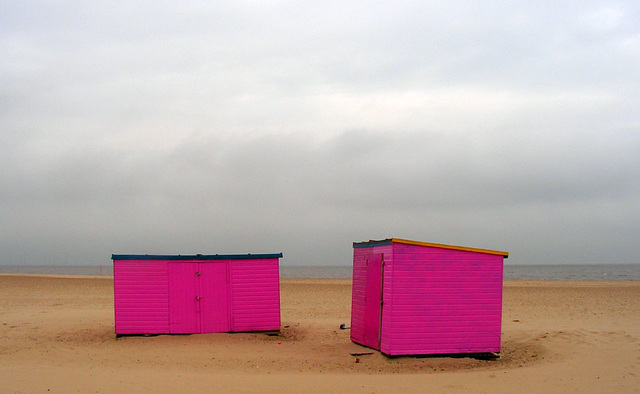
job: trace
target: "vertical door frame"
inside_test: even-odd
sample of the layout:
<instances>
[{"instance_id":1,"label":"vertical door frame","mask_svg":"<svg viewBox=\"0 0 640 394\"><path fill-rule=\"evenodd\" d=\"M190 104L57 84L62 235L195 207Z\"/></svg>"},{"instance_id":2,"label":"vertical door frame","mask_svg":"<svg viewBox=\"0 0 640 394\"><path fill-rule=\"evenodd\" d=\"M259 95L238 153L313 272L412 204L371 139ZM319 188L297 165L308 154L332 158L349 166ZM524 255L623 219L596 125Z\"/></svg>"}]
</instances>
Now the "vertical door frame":
<instances>
[{"instance_id":1,"label":"vertical door frame","mask_svg":"<svg viewBox=\"0 0 640 394\"><path fill-rule=\"evenodd\" d=\"M381 266L380 271L380 308L379 319L378 342L378 349L381 349L382 331L383 318L384 298L384 268L385 264L384 257L384 253L381 253L381 263L380 261Z\"/></svg>"},{"instance_id":2,"label":"vertical door frame","mask_svg":"<svg viewBox=\"0 0 640 394\"><path fill-rule=\"evenodd\" d=\"M233 260L229 260L225 263L227 267L226 271L227 277L227 295L228 309L229 331L234 333L234 326L233 317L234 313L232 285L231 274Z\"/></svg>"},{"instance_id":3,"label":"vertical door frame","mask_svg":"<svg viewBox=\"0 0 640 394\"><path fill-rule=\"evenodd\" d=\"M201 280L202 272L202 262L196 262L196 270L197 296L198 310L197 308L198 318L198 323L199 333L203 333L203 317L202 319L203 312L202 301L201 303L202 297L202 278Z\"/></svg>"}]
</instances>

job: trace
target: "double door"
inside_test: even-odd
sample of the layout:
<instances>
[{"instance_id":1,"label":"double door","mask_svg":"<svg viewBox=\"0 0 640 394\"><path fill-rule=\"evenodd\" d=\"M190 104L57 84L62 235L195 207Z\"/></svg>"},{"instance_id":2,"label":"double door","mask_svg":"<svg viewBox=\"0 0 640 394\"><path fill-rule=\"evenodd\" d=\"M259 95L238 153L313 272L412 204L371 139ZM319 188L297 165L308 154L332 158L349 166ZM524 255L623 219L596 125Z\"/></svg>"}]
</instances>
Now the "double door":
<instances>
[{"instance_id":1,"label":"double door","mask_svg":"<svg viewBox=\"0 0 640 394\"><path fill-rule=\"evenodd\" d=\"M231 322L229 295L229 269L228 262L187 262L177 261L169 263L168 271L169 277L169 325L170 333L202 333L225 332L231 331Z\"/></svg>"}]
</instances>

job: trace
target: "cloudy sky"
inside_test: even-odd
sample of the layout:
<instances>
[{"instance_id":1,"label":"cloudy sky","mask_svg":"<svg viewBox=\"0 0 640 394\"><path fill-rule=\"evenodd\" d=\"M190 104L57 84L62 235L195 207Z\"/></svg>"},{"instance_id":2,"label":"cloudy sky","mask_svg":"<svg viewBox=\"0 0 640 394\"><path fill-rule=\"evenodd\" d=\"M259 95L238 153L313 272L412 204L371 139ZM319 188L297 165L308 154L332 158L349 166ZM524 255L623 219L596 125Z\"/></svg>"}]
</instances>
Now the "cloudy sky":
<instances>
[{"instance_id":1,"label":"cloudy sky","mask_svg":"<svg viewBox=\"0 0 640 394\"><path fill-rule=\"evenodd\" d=\"M509 264L640 263L640 3L636 1L514 1L318 2L229 2L97 1L0 1L0 264L109 264L110 253L209 253L284 252L287 265L349 265L352 241L396 237L510 251Z\"/></svg>"}]
</instances>

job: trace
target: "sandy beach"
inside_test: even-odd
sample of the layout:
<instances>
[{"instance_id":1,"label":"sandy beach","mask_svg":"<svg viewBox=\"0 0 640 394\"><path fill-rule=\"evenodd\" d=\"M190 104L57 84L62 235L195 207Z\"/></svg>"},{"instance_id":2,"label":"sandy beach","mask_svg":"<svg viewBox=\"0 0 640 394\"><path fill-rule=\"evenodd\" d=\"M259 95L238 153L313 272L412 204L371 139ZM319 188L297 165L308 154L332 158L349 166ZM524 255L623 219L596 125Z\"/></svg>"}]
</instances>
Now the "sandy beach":
<instances>
[{"instance_id":1,"label":"sandy beach","mask_svg":"<svg viewBox=\"0 0 640 394\"><path fill-rule=\"evenodd\" d=\"M506 282L504 290L502 353L498 360L443 357L406 357L388 358L378 353L355 356L350 354L371 351L350 342L348 331L339 330L339 325L350 321L351 281L342 279L286 279L281 281L282 329L279 334L251 333L161 336L115 338L113 314L113 283L111 278L2 274L0 280L0 392L111 392L134 391L173 392L216 391L275 392L313 391L370 392L406 391L421 392L640 392L640 282Z\"/></svg>"}]
</instances>

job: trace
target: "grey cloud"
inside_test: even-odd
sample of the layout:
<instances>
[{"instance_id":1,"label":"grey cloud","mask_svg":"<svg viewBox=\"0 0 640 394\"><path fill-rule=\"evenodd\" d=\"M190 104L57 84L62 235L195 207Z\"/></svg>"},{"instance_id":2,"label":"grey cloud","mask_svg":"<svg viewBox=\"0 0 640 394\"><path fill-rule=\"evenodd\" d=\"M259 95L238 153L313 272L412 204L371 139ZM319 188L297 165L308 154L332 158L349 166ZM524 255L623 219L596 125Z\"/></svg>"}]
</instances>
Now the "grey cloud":
<instances>
[{"instance_id":1,"label":"grey cloud","mask_svg":"<svg viewBox=\"0 0 640 394\"><path fill-rule=\"evenodd\" d=\"M640 93L640 7L632 2L591 2L518 4L498 1L480 7L469 2L435 2L369 6L338 3L250 4L225 5L156 3L68 2L62 5L25 2L0 6L0 210L2 263L103 263L111 252L167 253L284 251L287 264L349 264L350 241L391 236L509 250L515 263L639 262L639 251L631 235L640 231L640 117L636 108Z\"/></svg>"}]
</instances>

